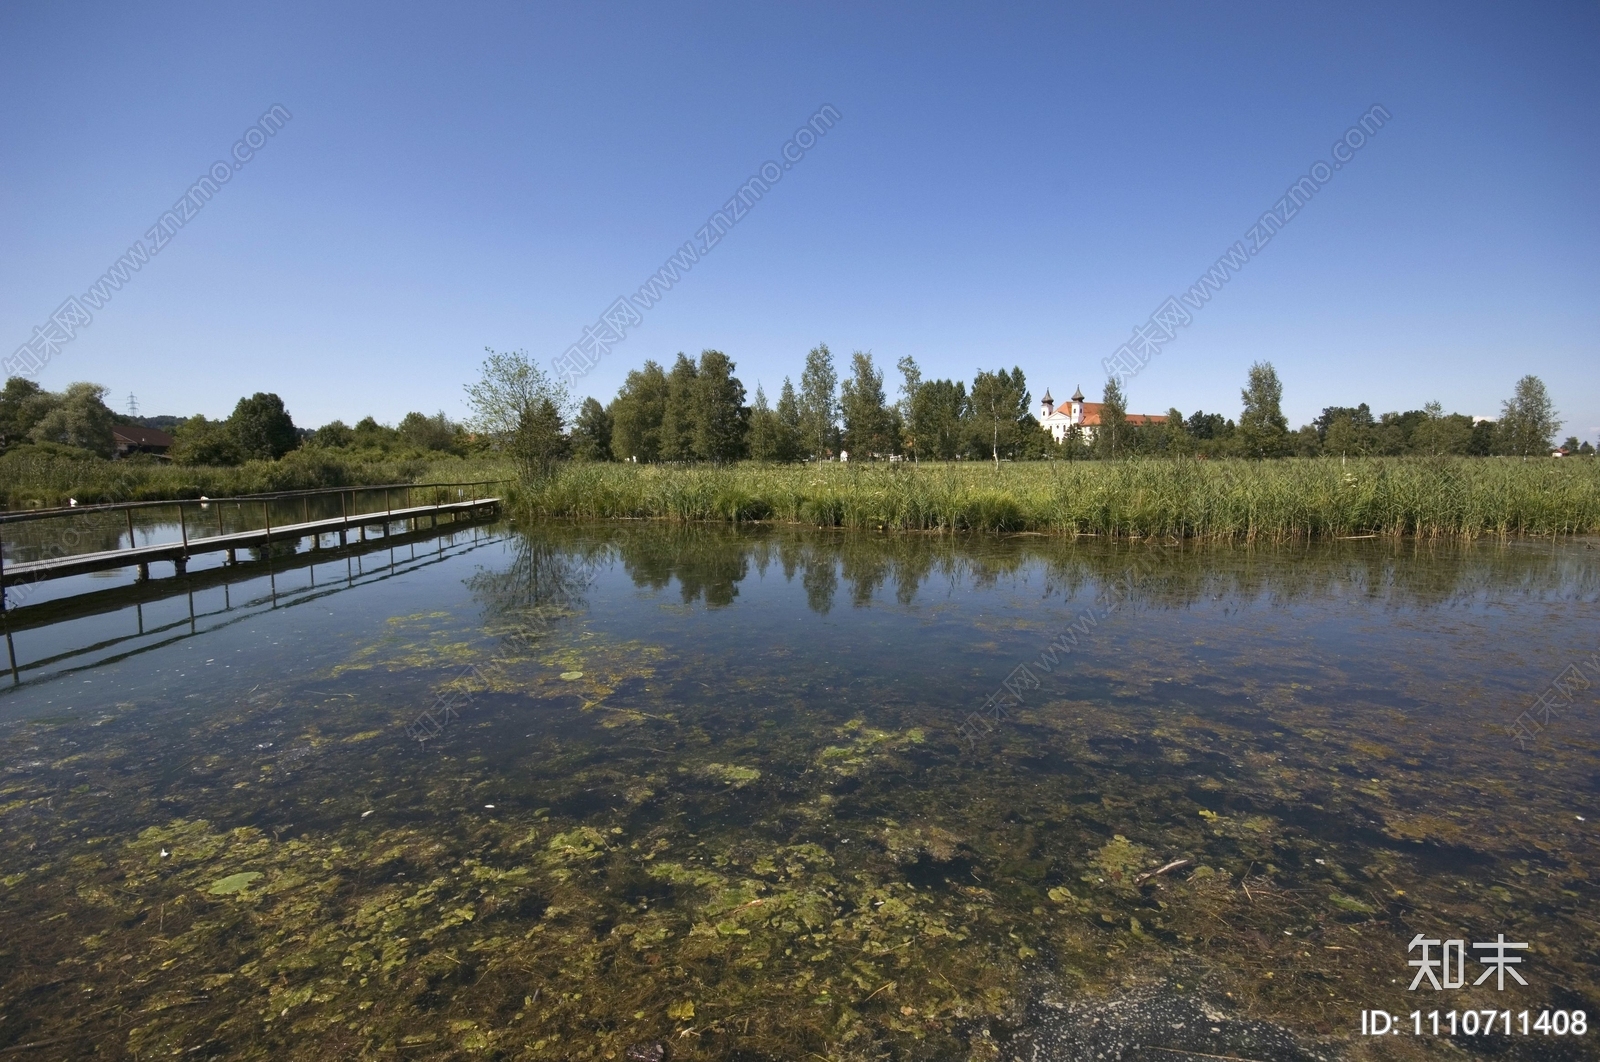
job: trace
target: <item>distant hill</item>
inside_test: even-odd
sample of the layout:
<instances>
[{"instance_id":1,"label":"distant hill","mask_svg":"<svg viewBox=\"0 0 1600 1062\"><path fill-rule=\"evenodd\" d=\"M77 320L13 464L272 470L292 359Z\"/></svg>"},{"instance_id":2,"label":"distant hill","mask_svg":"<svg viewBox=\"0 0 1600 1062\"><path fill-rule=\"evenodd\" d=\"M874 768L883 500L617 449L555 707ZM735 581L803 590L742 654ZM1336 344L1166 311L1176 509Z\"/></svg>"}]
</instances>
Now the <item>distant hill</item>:
<instances>
[{"instance_id":1,"label":"distant hill","mask_svg":"<svg viewBox=\"0 0 1600 1062\"><path fill-rule=\"evenodd\" d=\"M158 430L171 434L176 426L186 418L168 415L148 417L133 417L119 414L115 418L116 423L134 425Z\"/></svg>"}]
</instances>

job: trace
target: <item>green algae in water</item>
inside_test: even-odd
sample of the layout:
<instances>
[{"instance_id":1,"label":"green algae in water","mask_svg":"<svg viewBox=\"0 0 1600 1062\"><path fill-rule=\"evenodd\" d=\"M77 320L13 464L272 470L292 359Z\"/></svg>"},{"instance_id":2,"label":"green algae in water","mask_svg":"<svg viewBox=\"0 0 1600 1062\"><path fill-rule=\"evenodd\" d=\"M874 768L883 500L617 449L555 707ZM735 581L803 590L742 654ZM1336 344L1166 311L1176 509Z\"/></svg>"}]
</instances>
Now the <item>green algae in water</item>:
<instances>
[{"instance_id":1,"label":"green algae in water","mask_svg":"<svg viewBox=\"0 0 1600 1062\"><path fill-rule=\"evenodd\" d=\"M222 896L240 893L254 882L264 876L259 872L240 872L228 876L216 881L205 890L210 894Z\"/></svg>"},{"instance_id":2,"label":"green algae in water","mask_svg":"<svg viewBox=\"0 0 1600 1062\"><path fill-rule=\"evenodd\" d=\"M760 770L751 767L713 762L705 765L699 770L702 775L715 781L724 783L734 788L740 788L760 778L761 774Z\"/></svg>"},{"instance_id":3,"label":"green algae in water","mask_svg":"<svg viewBox=\"0 0 1600 1062\"><path fill-rule=\"evenodd\" d=\"M98 725L9 721L1 730L0 855L12 884L1 896L0 1046L85 1032L137 1059L201 1051L214 1057L621 1058L629 1045L671 1041L676 1058L992 1057L996 1037L1041 985L1082 996L1155 981L1195 986L1211 1003L1348 1043L1362 1006L1402 1011L1405 942L1417 931L1499 931L1532 941L1530 989L1460 997L1460 1005L1536 1006L1558 985L1594 1012L1597 981L1581 904L1593 866L1583 816L1595 733L1576 712L1537 760L1493 739L1502 702L1568 649L1541 632L1578 629L1597 601L1590 558L1474 551L1432 559L1361 550L1215 551L1164 560L1140 603L1115 615L1012 715L973 743L952 731L1038 643L1070 601L1119 568L1118 554L1062 545L568 529L551 533L536 572L518 556L480 603L486 627L459 635L426 614L426 637L351 652L360 666L293 678L201 711L148 702ZM514 619L559 562L609 549L638 582L605 623L562 596L555 621L530 628ZM456 693L444 733L421 750L402 725ZM756 624L770 608L791 628L825 614L841 621L778 644ZM667 623L632 605L636 591L686 597L691 606ZM1490 651L1499 622L1519 630L1520 663ZM755 605L732 590L761 573L781 595ZM944 579L970 590L955 603L914 591ZM1503 622L1470 603L1504 585ZM536 632L498 647L487 630ZM556 681L559 671L581 662L590 679Z\"/></svg>"}]
</instances>

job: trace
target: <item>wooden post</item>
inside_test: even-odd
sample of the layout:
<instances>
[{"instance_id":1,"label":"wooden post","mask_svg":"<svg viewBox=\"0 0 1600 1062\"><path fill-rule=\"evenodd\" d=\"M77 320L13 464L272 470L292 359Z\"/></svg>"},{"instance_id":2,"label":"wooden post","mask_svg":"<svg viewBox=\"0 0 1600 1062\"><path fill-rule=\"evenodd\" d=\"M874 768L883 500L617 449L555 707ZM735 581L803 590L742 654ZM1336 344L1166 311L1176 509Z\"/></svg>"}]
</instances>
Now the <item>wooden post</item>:
<instances>
[{"instance_id":1,"label":"wooden post","mask_svg":"<svg viewBox=\"0 0 1600 1062\"><path fill-rule=\"evenodd\" d=\"M131 508L125 510L126 515L130 549L134 548L136 544L135 539L135 531L133 517Z\"/></svg>"},{"instance_id":2,"label":"wooden post","mask_svg":"<svg viewBox=\"0 0 1600 1062\"><path fill-rule=\"evenodd\" d=\"M184 554L174 560L175 574L180 575L185 573L188 556L188 544L186 527L185 510L183 503L179 501L178 505L180 521L180 532Z\"/></svg>"},{"instance_id":3,"label":"wooden post","mask_svg":"<svg viewBox=\"0 0 1600 1062\"><path fill-rule=\"evenodd\" d=\"M348 522L348 515L345 492L341 489L339 495L341 506L341 516L342 522L339 534L339 538L341 549L347 545L347 531L346 526Z\"/></svg>"}]
</instances>

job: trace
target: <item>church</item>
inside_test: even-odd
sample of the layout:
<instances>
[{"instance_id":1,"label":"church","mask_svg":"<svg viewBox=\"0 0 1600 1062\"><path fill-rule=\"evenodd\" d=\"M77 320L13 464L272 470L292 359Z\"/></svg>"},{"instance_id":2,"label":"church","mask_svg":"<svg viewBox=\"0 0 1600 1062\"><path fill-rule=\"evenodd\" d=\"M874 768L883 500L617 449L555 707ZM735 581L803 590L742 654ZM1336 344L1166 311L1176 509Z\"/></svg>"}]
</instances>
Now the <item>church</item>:
<instances>
[{"instance_id":1,"label":"church","mask_svg":"<svg viewBox=\"0 0 1600 1062\"><path fill-rule=\"evenodd\" d=\"M1040 424L1050 432L1057 443L1064 441L1073 425L1078 427L1085 442L1092 441L1094 433L1100 424L1103 403L1085 401L1080 387L1074 391L1069 403L1057 408L1048 389L1041 400ZM1167 416L1127 413L1126 422L1130 425L1164 424Z\"/></svg>"}]
</instances>

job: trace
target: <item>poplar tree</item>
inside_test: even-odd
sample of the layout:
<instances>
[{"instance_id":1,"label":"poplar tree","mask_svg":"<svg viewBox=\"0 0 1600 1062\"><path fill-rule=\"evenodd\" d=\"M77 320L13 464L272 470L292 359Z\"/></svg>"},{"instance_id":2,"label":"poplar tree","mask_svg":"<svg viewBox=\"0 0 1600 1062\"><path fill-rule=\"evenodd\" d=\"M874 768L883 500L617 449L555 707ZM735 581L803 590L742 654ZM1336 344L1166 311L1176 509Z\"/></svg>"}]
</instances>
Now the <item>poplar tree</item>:
<instances>
[{"instance_id":1,"label":"poplar tree","mask_svg":"<svg viewBox=\"0 0 1600 1062\"><path fill-rule=\"evenodd\" d=\"M610 408L612 423L611 451L616 459L626 461L634 458L645 463L660 459L661 427L666 405L667 377L661 365L648 359L639 370L631 371Z\"/></svg>"},{"instance_id":2,"label":"poplar tree","mask_svg":"<svg viewBox=\"0 0 1600 1062\"><path fill-rule=\"evenodd\" d=\"M750 413L748 437L748 449L751 460L763 462L774 462L778 460L779 438L780 428L776 414L770 407L762 387L759 382Z\"/></svg>"},{"instance_id":3,"label":"poplar tree","mask_svg":"<svg viewBox=\"0 0 1600 1062\"><path fill-rule=\"evenodd\" d=\"M780 393L780 397L775 411L780 432L779 437L780 447L777 460L788 462L796 461L804 457L803 438L804 425L802 411L793 386L789 378L785 377Z\"/></svg>"},{"instance_id":4,"label":"poplar tree","mask_svg":"<svg viewBox=\"0 0 1600 1062\"><path fill-rule=\"evenodd\" d=\"M691 461L695 457L696 409L698 404L697 383L698 372L694 362L680 351L667 380L666 398L661 425L660 459L664 461Z\"/></svg>"},{"instance_id":5,"label":"poplar tree","mask_svg":"<svg viewBox=\"0 0 1600 1062\"><path fill-rule=\"evenodd\" d=\"M943 379L920 383L913 402L919 452L936 460L954 460L961 451L969 417L968 401L964 382Z\"/></svg>"},{"instance_id":6,"label":"poplar tree","mask_svg":"<svg viewBox=\"0 0 1600 1062\"><path fill-rule=\"evenodd\" d=\"M1241 391L1243 407L1238 426L1245 452L1249 456L1260 458L1282 457L1288 450L1288 430L1287 421L1281 410L1282 386L1271 362L1256 362L1250 368L1246 387Z\"/></svg>"},{"instance_id":7,"label":"poplar tree","mask_svg":"<svg viewBox=\"0 0 1600 1062\"><path fill-rule=\"evenodd\" d=\"M843 446L847 451L865 456L872 454L888 454L894 452L893 421L885 404L882 373L875 368L870 353L857 351L852 354L852 375L842 386L840 405L844 422Z\"/></svg>"},{"instance_id":8,"label":"poplar tree","mask_svg":"<svg viewBox=\"0 0 1600 1062\"><path fill-rule=\"evenodd\" d=\"M969 453L974 458L992 458L997 466L1001 453L1013 458L1023 455L1025 440L1036 432L1038 426L1027 409L1031 398L1026 388L1025 378L1019 366L1009 372L1003 369L992 373L980 371L976 376L967 402L969 413Z\"/></svg>"},{"instance_id":9,"label":"poplar tree","mask_svg":"<svg viewBox=\"0 0 1600 1062\"><path fill-rule=\"evenodd\" d=\"M1167 453L1173 456L1185 456L1193 451L1193 441L1186 429L1183 417L1180 411L1174 407L1168 410L1163 428L1164 446Z\"/></svg>"},{"instance_id":10,"label":"poplar tree","mask_svg":"<svg viewBox=\"0 0 1600 1062\"><path fill-rule=\"evenodd\" d=\"M572 452L575 459L591 461L610 461L612 456L611 445L613 430L612 418L596 399L590 397L585 400L575 421L572 433Z\"/></svg>"},{"instance_id":11,"label":"poplar tree","mask_svg":"<svg viewBox=\"0 0 1600 1062\"><path fill-rule=\"evenodd\" d=\"M808 352L801 378L799 401L803 436L802 447L816 460L826 459L834 450L837 437L838 404L836 396L837 378L831 353L825 343Z\"/></svg>"},{"instance_id":12,"label":"poplar tree","mask_svg":"<svg viewBox=\"0 0 1600 1062\"><path fill-rule=\"evenodd\" d=\"M1526 375L1517 382L1513 397L1503 403L1501 420L1497 428L1499 448L1502 453L1514 456L1541 456L1550 452L1552 439L1563 423L1558 417L1545 386L1537 376Z\"/></svg>"},{"instance_id":13,"label":"poplar tree","mask_svg":"<svg viewBox=\"0 0 1600 1062\"><path fill-rule=\"evenodd\" d=\"M695 456L720 464L736 460L743 455L746 435L748 411L744 408L745 390L741 382L733 375L734 363L721 351L705 350L701 355L694 388L693 447Z\"/></svg>"},{"instance_id":14,"label":"poplar tree","mask_svg":"<svg viewBox=\"0 0 1600 1062\"><path fill-rule=\"evenodd\" d=\"M1093 435L1093 447L1098 457L1113 459L1125 452L1127 444L1126 402L1122 389L1114 376L1107 379L1103 393L1099 421Z\"/></svg>"},{"instance_id":15,"label":"poplar tree","mask_svg":"<svg viewBox=\"0 0 1600 1062\"><path fill-rule=\"evenodd\" d=\"M916 419L917 405L916 401L917 393L922 385L922 374L913 356L907 355L898 360L897 367L902 375L899 408L903 427L904 445L911 453L915 460L920 460L920 450L918 444L919 426Z\"/></svg>"}]
</instances>

